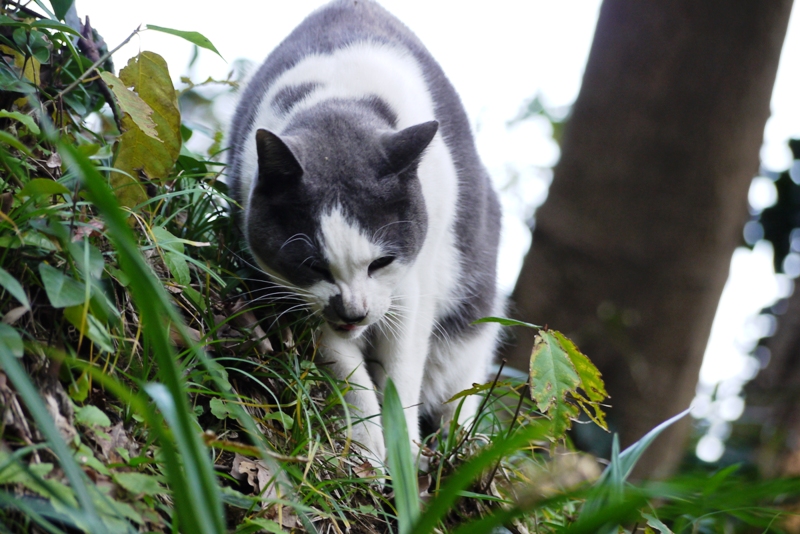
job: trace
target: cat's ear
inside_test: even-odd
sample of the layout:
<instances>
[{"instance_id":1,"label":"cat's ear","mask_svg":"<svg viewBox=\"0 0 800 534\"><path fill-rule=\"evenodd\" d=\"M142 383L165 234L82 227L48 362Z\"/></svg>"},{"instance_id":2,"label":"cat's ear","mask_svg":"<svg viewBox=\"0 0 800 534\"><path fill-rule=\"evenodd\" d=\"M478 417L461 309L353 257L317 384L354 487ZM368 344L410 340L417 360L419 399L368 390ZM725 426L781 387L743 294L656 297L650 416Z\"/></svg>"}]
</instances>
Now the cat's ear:
<instances>
[{"instance_id":1,"label":"cat's ear","mask_svg":"<svg viewBox=\"0 0 800 534\"><path fill-rule=\"evenodd\" d=\"M284 141L277 135L265 129L258 129L256 133L256 144L258 160L258 174L259 186L272 188L276 187L283 188L297 183L304 173L302 167L294 154Z\"/></svg>"},{"instance_id":2,"label":"cat's ear","mask_svg":"<svg viewBox=\"0 0 800 534\"><path fill-rule=\"evenodd\" d=\"M432 140L436 133L440 124L434 120L412 126L398 132L384 135L382 141L389 163L389 172L394 173L399 173L405 170L415 163Z\"/></svg>"}]
</instances>

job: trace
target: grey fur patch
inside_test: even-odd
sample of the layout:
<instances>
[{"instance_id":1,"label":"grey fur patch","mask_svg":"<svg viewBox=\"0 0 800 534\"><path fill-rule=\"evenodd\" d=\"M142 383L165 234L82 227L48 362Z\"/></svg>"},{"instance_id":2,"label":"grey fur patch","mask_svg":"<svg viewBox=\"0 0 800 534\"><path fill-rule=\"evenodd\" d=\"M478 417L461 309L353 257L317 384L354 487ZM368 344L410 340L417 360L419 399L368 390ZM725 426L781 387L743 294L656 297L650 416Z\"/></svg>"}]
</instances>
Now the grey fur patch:
<instances>
[{"instance_id":1,"label":"grey fur patch","mask_svg":"<svg viewBox=\"0 0 800 534\"><path fill-rule=\"evenodd\" d=\"M320 84L310 82L292 86L288 86L281 89L274 97L271 103L273 109L284 115L288 114L297 103L303 100L308 96L316 89L321 86Z\"/></svg>"}]
</instances>

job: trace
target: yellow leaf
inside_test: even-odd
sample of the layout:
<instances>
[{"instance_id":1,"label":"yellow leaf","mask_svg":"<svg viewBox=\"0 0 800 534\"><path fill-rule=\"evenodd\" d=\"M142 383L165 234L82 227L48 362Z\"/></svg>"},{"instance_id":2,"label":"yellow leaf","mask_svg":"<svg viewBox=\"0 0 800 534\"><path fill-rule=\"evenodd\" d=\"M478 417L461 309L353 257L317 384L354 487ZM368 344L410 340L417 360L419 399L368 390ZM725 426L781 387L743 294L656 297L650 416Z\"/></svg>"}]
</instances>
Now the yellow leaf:
<instances>
[{"instance_id":1,"label":"yellow leaf","mask_svg":"<svg viewBox=\"0 0 800 534\"><path fill-rule=\"evenodd\" d=\"M127 113L122 120L123 134L120 139L114 166L119 172L112 174L111 181L120 202L123 206L132 207L146 200L147 196L144 188L138 178L142 173L150 180L158 181L167 178L178 157L181 145L180 126L180 114L176 92L172 83L166 63L162 57L152 52L145 51L129 61L126 67L121 70L119 77L126 87L132 87L140 99L152 109L151 119L155 124L157 139L147 135Z\"/></svg>"},{"instance_id":2,"label":"yellow leaf","mask_svg":"<svg viewBox=\"0 0 800 534\"><path fill-rule=\"evenodd\" d=\"M156 125L151 116L153 112L152 108L134 92L128 89L122 81L111 73L105 71L100 73L101 78L104 80L111 90L121 110L130 117L143 133L155 139L158 139L158 134L156 130Z\"/></svg>"},{"instance_id":3,"label":"yellow leaf","mask_svg":"<svg viewBox=\"0 0 800 534\"><path fill-rule=\"evenodd\" d=\"M0 45L0 51L6 54L14 55L14 65L23 72L24 77L35 85L39 86L40 76L40 68L41 64L35 57L29 57L26 62L25 56L7 45Z\"/></svg>"}]
</instances>

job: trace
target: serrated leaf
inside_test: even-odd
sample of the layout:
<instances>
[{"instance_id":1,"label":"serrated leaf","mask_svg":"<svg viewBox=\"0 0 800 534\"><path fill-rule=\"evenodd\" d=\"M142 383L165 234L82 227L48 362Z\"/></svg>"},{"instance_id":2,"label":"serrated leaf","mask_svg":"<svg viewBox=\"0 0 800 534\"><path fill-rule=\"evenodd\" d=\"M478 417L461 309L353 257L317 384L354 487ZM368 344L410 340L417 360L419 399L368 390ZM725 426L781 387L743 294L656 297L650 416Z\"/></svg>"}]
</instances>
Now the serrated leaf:
<instances>
[{"instance_id":1,"label":"serrated leaf","mask_svg":"<svg viewBox=\"0 0 800 534\"><path fill-rule=\"evenodd\" d=\"M489 323L498 323L504 326L522 326L536 329L540 329L541 326L530 323L525 322L507 318L499 317L484 317L473 322L472 324Z\"/></svg>"},{"instance_id":2,"label":"serrated leaf","mask_svg":"<svg viewBox=\"0 0 800 534\"><path fill-rule=\"evenodd\" d=\"M207 49L217 54L222 59L221 55L211 42L211 41L201 34L194 31L185 31L168 28L155 25L147 24L147 29L178 36L198 46L199 47Z\"/></svg>"},{"instance_id":3,"label":"serrated leaf","mask_svg":"<svg viewBox=\"0 0 800 534\"><path fill-rule=\"evenodd\" d=\"M135 472L129 472L127 473L114 473L112 476L113 481L132 494L137 495L149 495L153 496L167 493L166 489L163 487L156 476Z\"/></svg>"},{"instance_id":4,"label":"serrated leaf","mask_svg":"<svg viewBox=\"0 0 800 534\"><path fill-rule=\"evenodd\" d=\"M85 286L71 277L45 263L39 263L39 270L44 287L51 305L56 308L63 308L71 306L76 306L85 302Z\"/></svg>"},{"instance_id":5,"label":"serrated leaf","mask_svg":"<svg viewBox=\"0 0 800 534\"><path fill-rule=\"evenodd\" d=\"M18 331L11 326L4 323L0 323L0 344L5 345L14 356L19 358L23 356L24 351L24 347L22 339Z\"/></svg>"},{"instance_id":6,"label":"serrated leaf","mask_svg":"<svg viewBox=\"0 0 800 534\"><path fill-rule=\"evenodd\" d=\"M148 136L158 140L158 133L156 130L156 125L152 118L153 110L146 102L135 93L127 88L121 80L110 72L104 71L99 74L111 90L121 110L128 115L143 133Z\"/></svg>"},{"instance_id":7,"label":"serrated leaf","mask_svg":"<svg viewBox=\"0 0 800 534\"><path fill-rule=\"evenodd\" d=\"M32 117L28 115L16 111L0 110L0 118L11 118L16 120L24 124L28 129L32 133L36 135L40 135L40 129Z\"/></svg>"},{"instance_id":8,"label":"serrated leaf","mask_svg":"<svg viewBox=\"0 0 800 534\"><path fill-rule=\"evenodd\" d=\"M578 407L565 401L567 393L573 393L580 384L580 379L571 361L558 341L550 332L541 331L536 335L530 361L531 395L541 412L546 414L552 419L554 437L560 437L571 425L571 420L576 418L579 412Z\"/></svg>"},{"instance_id":9,"label":"serrated leaf","mask_svg":"<svg viewBox=\"0 0 800 534\"><path fill-rule=\"evenodd\" d=\"M76 421L90 427L98 426L103 427L107 427L111 426L111 422L107 415L101 410L95 406L91 405L87 405L79 408L75 411L75 417Z\"/></svg>"},{"instance_id":10,"label":"serrated leaf","mask_svg":"<svg viewBox=\"0 0 800 534\"><path fill-rule=\"evenodd\" d=\"M549 333L553 335L560 343L573 365L580 378L580 386L585 392L589 400L596 402L601 402L608 397L600 372L587 356L583 354L571 340L558 331L550 330Z\"/></svg>"},{"instance_id":11,"label":"serrated leaf","mask_svg":"<svg viewBox=\"0 0 800 534\"><path fill-rule=\"evenodd\" d=\"M70 191L62 184L53 180L44 178L37 178L31 180L19 191L18 195L24 197L46 196L63 195L70 194Z\"/></svg>"},{"instance_id":12,"label":"serrated leaf","mask_svg":"<svg viewBox=\"0 0 800 534\"><path fill-rule=\"evenodd\" d=\"M4 269L0 267L0 284L5 290L25 307L25 308L30 309L30 303L26 293L21 284L9 273Z\"/></svg>"},{"instance_id":13,"label":"serrated leaf","mask_svg":"<svg viewBox=\"0 0 800 534\"><path fill-rule=\"evenodd\" d=\"M114 166L120 172L111 174L111 184L120 203L130 208L146 200L147 195L139 179L140 173L144 173L149 179L156 180L167 178L177 159L181 148L180 123L180 114L177 97L166 63L162 57L152 52L145 51L129 61L126 67L120 71L119 77L126 87L132 87L143 101L153 110L151 117L156 126L158 139L153 138L144 133L128 115L123 117L122 122L124 132L120 139Z\"/></svg>"}]
</instances>

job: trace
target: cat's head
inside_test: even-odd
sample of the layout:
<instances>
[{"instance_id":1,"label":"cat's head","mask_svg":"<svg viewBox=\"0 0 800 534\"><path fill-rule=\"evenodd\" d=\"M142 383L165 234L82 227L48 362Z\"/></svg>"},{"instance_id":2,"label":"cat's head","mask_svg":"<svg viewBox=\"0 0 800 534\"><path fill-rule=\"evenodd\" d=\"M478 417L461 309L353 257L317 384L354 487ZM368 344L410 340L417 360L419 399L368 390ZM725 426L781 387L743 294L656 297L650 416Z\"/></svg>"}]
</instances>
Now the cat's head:
<instances>
[{"instance_id":1,"label":"cat's head","mask_svg":"<svg viewBox=\"0 0 800 534\"><path fill-rule=\"evenodd\" d=\"M297 116L280 135L261 129L257 131L258 175L250 195L245 216L246 237L252 254L262 269L280 283L295 288L324 318L333 331L345 338L355 338L389 312L398 285L412 267L427 234L427 213L417 170L422 154L438 130L438 122L430 121L398 131L345 105Z\"/></svg>"}]
</instances>

